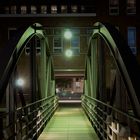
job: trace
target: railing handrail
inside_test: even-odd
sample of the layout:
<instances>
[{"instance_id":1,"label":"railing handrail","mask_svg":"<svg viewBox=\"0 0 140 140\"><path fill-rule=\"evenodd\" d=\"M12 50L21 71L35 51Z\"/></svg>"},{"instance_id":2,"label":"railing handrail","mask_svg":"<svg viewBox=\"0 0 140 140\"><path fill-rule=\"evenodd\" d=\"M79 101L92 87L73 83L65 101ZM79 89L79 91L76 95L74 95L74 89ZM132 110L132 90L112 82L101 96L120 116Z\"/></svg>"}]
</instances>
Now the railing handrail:
<instances>
[{"instance_id":1,"label":"railing handrail","mask_svg":"<svg viewBox=\"0 0 140 140\"><path fill-rule=\"evenodd\" d=\"M50 98L56 97L57 99L56 95L52 95L52 96L47 97L39 100L35 102L27 104L26 106L20 107L15 110L15 112L17 112L21 110L24 110L25 108L29 108L29 107L44 101L47 100L52 99ZM8 115L10 113L8 112L4 112L0 114L0 118L2 118L4 116Z\"/></svg>"},{"instance_id":2,"label":"railing handrail","mask_svg":"<svg viewBox=\"0 0 140 140\"><path fill-rule=\"evenodd\" d=\"M99 100L89 96L85 95L81 98L84 98L84 96L95 102L97 102L109 108L110 108L115 111L133 120L140 123L140 119L139 119L135 117L120 110L116 108L115 108L112 106ZM91 103L89 104L91 104L95 106L97 106L95 104Z\"/></svg>"},{"instance_id":3,"label":"railing handrail","mask_svg":"<svg viewBox=\"0 0 140 140\"><path fill-rule=\"evenodd\" d=\"M32 106L40 102L51 99L52 98L56 96L54 95L48 97L35 101L37 102L30 103L25 106L17 108L17 111L22 109L27 108L30 106Z\"/></svg>"}]
</instances>

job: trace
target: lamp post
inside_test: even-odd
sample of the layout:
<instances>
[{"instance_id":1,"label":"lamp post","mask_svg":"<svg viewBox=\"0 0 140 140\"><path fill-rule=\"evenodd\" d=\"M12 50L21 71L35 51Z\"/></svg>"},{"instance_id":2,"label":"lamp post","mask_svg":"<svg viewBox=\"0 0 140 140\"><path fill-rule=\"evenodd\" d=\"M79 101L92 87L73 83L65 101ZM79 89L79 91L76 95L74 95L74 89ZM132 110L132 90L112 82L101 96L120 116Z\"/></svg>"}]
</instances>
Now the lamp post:
<instances>
[{"instance_id":1,"label":"lamp post","mask_svg":"<svg viewBox=\"0 0 140 140\"><path fill-rule=\"evenodd\" d=\"M64 38L68 40L69 40L69 48L65 51L65 55L68 57L70 57L74 54L73 53L70 47L71 47L70 44L71 44L70 40L72 37L72 32L68 29L66 30L65 30L64 34Z\"/></svg>"}]
</instances>

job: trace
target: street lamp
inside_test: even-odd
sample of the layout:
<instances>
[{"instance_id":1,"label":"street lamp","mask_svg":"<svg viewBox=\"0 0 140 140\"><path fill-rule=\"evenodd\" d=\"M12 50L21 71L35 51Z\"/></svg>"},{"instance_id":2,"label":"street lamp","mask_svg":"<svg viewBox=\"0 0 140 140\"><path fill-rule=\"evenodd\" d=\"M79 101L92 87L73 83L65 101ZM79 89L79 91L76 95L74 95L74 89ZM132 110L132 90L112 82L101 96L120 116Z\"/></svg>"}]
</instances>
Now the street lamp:
<instances>
[{"instance_id":1,"label":"street lamp","mask_svg":"<svg viewBox=\"0 0 140 140\"><path fill-rule=\"evenodd\" d=\"M68 29L66 30L65 30L64 34L64 38L68 40L69 40L69 50L68 48L65 52L65 54L67 57L71 57L73 54L72 49L71 51L70 44L71 44L70 40L72 37L72 32Z\"/></svg>"},{"instance_id":2,"label":"street lamp","mask_svg":"<svg viewBox=\"0 0 140 140\"><path fill-rule=\"evenodd\" d=\"M70 39L72 38L72 32L68 29L66 30L65 30L64 34L64 38L69 40Z\"/></svg>"},{"instance_id":3,"label":"street lamp","mask_svg":"<svg viewBox=\"0 0 140 140\"><path fill-rule=\"evenodd\" d=\"M65 53L65 54L67 57L71 57L73 54L72 50L71 49L67 49Z\"/></svg>"},{"instance_id":4,"label":"street lamp","mask_svg":"<svg viewBox=\"0 0 140 140\"><path fill-rule=\"evenodd\" d=\"M16 80L16 86L21 87L24 85L24 80L21 78L20 78Z\"/></svg>"}]
</instances>

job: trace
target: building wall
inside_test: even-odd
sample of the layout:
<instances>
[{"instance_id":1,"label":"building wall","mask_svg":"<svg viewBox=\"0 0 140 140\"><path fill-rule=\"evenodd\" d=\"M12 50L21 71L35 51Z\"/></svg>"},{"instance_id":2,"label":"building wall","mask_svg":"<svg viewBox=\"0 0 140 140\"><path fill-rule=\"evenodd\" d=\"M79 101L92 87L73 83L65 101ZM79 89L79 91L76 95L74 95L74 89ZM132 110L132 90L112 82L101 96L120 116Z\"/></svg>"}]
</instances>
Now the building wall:
<instances>
[{"instance_id":1,"label":"building wall","mask_svg":"<svg viewBox=\"0 0 140 140\"><path fill-rule=\"evenodd\" d=\"M127 42L127 28L130 26L136 27L137 35L137 43L136 41L137 48L137 52L136 57L140 64L140 55L139 48L140 42L139 38L140 34L140 26L139 11L138 6L139 2L137 0L137 14L131 15L127 15L126 10L126 1L119 1L119 14L117 15L109 15L109 0L101 1L103 0L97 0L92 4L96 6L96 11L97 12L92 15L91 16L88 12L86 15L82 16L76 15L75 13L70 16L66 15L58 15L50 14L45 16L41 16L34 14L18 16L20 15L16 15L8 16L4 17L0 16L1 21L0 24L1 28L0 37L0 43L1 41L0 47L4 47L8 39L7 31L9 27L14 27L18 28L18 27L31 25L33 23L38 22L42 24L45 28L49 27L53 28L58 27L87 27L92 27L95 22L99 21L105 23L103 22L108 22L118 27L122 35ZM88 48L87 43L87 37L83 36L80 36L80 55L75 56L71 59L72 61L66 59L64 55L57 55L53 54L54 56L54 64L55 68L62 69L70 68L77 69L82 69L86 66L84 61L86 53ZM52 48L53 47L52 42L53 42L51 36L49 42L51 50L52 52ZM85 29L80 29L81 33L86 31L83 30ZM29 4L28 7L29 9Z\"/></svg>"}]
</instances>

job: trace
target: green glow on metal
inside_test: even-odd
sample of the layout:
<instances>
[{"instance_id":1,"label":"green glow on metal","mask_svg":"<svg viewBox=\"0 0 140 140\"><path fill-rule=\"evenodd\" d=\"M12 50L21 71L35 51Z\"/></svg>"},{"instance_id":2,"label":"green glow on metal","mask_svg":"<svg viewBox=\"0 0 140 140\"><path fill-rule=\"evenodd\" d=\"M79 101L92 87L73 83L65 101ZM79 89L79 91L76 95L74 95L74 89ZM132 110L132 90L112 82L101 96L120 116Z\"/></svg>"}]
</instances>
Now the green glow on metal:
<instances>
[{"instance_id":1,"label":"green glow on metal","mask_svg":"<svg viewBox=\"0 0 140 140\"><path fill-rule=\"evenodd\" d=\"M71 39L72 37L72 33L68 28L64 33L64 38L67 39Z\"/></svg>"},{"instance_id":2,"label":"green glow on metal","mask_svg":"<svg viewBox=\"0 0 140 140\"><path fill-rule=\"evenodd\" d=\"M72 50L71 49L67 49L69 50L66 50L65 54L67 57L71 57L73 54Z\"/></svg>"}]
</instances>

